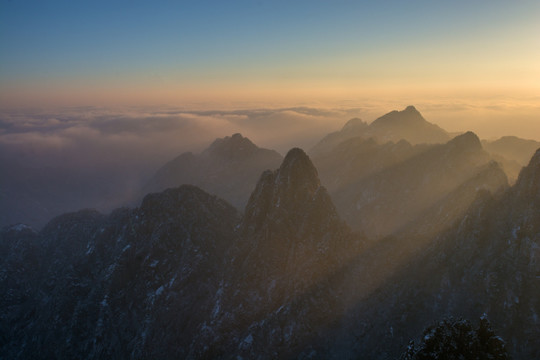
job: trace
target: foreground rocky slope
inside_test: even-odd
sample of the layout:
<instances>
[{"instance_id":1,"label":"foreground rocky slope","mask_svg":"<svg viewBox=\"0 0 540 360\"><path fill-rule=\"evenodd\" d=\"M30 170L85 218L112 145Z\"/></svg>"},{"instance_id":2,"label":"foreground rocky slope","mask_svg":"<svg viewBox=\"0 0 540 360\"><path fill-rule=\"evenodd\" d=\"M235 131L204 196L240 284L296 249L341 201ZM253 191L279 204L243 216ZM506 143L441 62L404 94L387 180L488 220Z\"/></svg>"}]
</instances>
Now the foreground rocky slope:
<instances>
[{"instance_id":1,"label":"foreground rocky slope","mask_svg":"<svg viewBox=\"0 0 540 360\"><path fill-rule=\"evenodd\" d=\"M0 353L7 358L217 358L394 359L424 328L447 316L474 318L486 313L497 333L507 340L509 352L519 359L539 358L540 306L538 295L540 221L540 151L534 157L511 189L504 186L505 176L495 162L479 165L463 182L401 230L376 242L354 232L341 220L309 157L301 149L291 149L278 169L261 174L241 219L233 206L193 186L185 186L146 196L139 209L120 209L107 216L88 209L55 218L39 234L22 225L4 229L0 234L0 283L5 290L0 296ZM483 157L472 133L435 148L432 154L421 159L448 159L440 167L446 171L460 171L448 156L456 153L474 165Z\"/></svg>"},{"instance_id":2,"label":"foreground rocky slope","mask_svg":"<svg viewBox=\"0 0 540 360\"><path fill-rule=\"evenodd\" d=\"M10 228L2 233L1 243L5 254L2 270L2 284L10 283L15 276L19 280L17 286L7 284L12 290L2 294L2 354L8 358L33 358L38 355L45 358L176 358L185 356L185 349L195 335L194 330L214 305L210 302L219 285L218 276L223 269L222 255L234 237L234 228L239 221L237 213L230 205L190 185L146 196L141 207L133 210L119 209L107 217L93 211L85 211L64 215L53 220L39 234L31 233L26 229Z\"/></svg>"},{"instance_id":3,"label":"foreground rocky slope","mask_svg":"<svg viewBox=\"0 0 540 360\"><path fill-rule=\"evenodd\" d=\"M339 325L324 334L331 338L317 340L328 345L316 348L322 357L341 354L342 358L360 356L367 358L395 358L406 346L409 340L421 334L423 329L444 317L461 317L472 319L487 315L496 330L507 342L507 348L515 358L530 359L540 357L540 348L538 344L540 300L537 289L539 285L540 213L539 191L540 177L540 150L521 174L515 186L502 193L492 194L482 189L464 217L448 230L435 238L426 249L411 256L370 297L358 302Z\"/></svg>"},{"instance_id":4,"label":"foreground rocky slope","mask_svg":"<svg viewBox=\"0 0 540 360\"><path fill-rule=\"evenodd\" d=\"M146 196L139 209L118 209L108 217L89 209L61 216L50 222L39 234L24 226L8 228L2 232L0 242L5 257L2 264L2 284L11 290L2 295L2 339L2 352L12 358L25 358L40 353L47 357L62 358L198 358L238 352L261 356L256 351L267 342L283 341L279 354L290 351L297 336L275 324L274 329L282 332L279 338L260 325L267 318L296 304L296 308L303 306L299 299L315 289L325 291L325 281L362 246L362 237L353 234L339 218L327 192L320 184L316 169L302 149L292 149L278 170L264 172L251 197L242 222L232 206L191 185ZM260 331L265 334L263 342L242 341ZM289 309L280 315L288 319ZM313 319L315 327L323 320Z\"/></svg>"}]
</instances>

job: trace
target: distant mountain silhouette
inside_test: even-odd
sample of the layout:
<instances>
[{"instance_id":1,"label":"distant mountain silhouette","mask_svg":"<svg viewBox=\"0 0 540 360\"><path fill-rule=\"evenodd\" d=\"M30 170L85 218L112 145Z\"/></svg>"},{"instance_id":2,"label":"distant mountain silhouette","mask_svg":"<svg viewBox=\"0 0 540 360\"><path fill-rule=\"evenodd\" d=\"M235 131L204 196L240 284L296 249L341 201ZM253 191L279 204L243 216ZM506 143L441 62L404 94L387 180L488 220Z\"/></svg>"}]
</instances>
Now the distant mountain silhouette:
<instances>
[{"instance_id":1,"label":"distant mountain silhouette","mask_svg":"<svg viewBox=\"0 0 540 360\"><path fill-rule=\"evenodd\" d=\"M398 141L403 138L413 144L426 143L444 143L450 139L448 133L435 124L427 122L414 106L409 106L401 111L393 111L373 121L369 126L375 137L379 138L382 142L391 141Z\"/></svg>"},{"instance_id":2,"label":"distant mountain silhouette","mask_svg":"<svg viewBox=\"0 0 540 360\"><path fill-rule=\"evenodd\" d=\"M361 137L355 137L344 141L337 145L332 150L314 156L314 162L319 172L322 182L331 194L347 186L360 180L404 161L427 150L432 145L412 145L406 141L402 140L396 143L390 142L383 144L379 144L372 138L365 139Z\"/></svg>"},{"instance_id":3,"label":"distant mountain silhouette","mask_svg":"<svg viewBox=\"0 0 540 360\"><path fill-rule=\"evenodd\" d=\"M195 185L211 193L216 194L228 201L238 209L243 209L256 182L261 173L265 170L278 167L283 157L275 151L259 148L248 139L240 134L235 134L224 138L217 139L205 150L200 154L186 153L182 154L159 169L153 177L141 191L141 196L145 194L179 186L183 184L190 184Z\"/></svg>"},{"instance_id":4,"label":"distant mountain silhouette","mask_svg":"<svg viewBox=\"0 0 540 360\"><path fill-rule=\"evenodd\" d=\"M490 153L502 156L510 160L517 161L521 166L525 166L529 161L537 149L540 148L540 142L533 140L528 140L513 136L504 136L497 140L493 141L489 141L485 140L482 142L485 149Z\"/></svg>"},{"instance_id":5,"label":"distant mountain silhouette","mask_svg":"<svg viewBox=\"0 0 540 360\"><path fill-rule=\"evenodd\" d=\"M309 152L311 154L315 156L331 151L334 147L342 142L352 138L359 137L369 137L369 125L365 122L359 118L353 118L346 123L341 130L331 133L327 135L316 144Z\"/></svg>"},{"instance_id":6,"label":"distant mountain silhouette","mask_svg":"<svg viewBox=\"0 0 540 360\"><path fill-rule=\"evenodd\" d=\"M397 142L401 140L405 140L412 144L420 144L424 143L429 144L444 143L450 140L450 135L438 126L427 121L423 117L414 106L409 106L401 111L393 111L378 118L369 125L357 118L353 119L346 123L342 130L330 134L325 137L310 150L310 154L317 155L327 152L340 143L348 139L359 136L365 138L373 137L380 143L385 143L390 141Z\"/></svg>"}]
</instances>

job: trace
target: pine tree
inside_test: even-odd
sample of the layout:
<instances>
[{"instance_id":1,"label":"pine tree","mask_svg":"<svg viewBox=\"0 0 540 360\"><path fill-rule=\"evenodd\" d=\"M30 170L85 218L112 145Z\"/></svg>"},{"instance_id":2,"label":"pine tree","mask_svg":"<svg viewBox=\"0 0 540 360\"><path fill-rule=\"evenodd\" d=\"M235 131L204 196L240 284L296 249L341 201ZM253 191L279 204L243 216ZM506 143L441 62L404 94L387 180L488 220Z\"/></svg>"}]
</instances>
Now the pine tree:
<instances>
[{"instance_id":1,"label":"pine tree","mask_svg":"<svg viewBox=\"0 0 540 360\"><path fill-rule=\"evenodd\" d=\"M414 342L410 342L408 347L401 357L402 360L453 360L457 359L470 360L509 360L510 358L506 350L504 342L501 338L495 335L485 315L480 318L478 326L475 330L468 320L461 319L457 320L450 319L444 320L436 325L429 327L425 330L419 347L415 350Z\"/></svg>"}]
</instances>

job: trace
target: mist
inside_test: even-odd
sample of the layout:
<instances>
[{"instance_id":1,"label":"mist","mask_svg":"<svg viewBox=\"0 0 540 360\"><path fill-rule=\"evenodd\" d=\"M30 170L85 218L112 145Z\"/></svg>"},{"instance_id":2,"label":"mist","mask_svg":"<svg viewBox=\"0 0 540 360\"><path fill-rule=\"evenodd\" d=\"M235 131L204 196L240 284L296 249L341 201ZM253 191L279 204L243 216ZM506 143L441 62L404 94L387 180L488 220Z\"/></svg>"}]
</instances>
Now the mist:
<instances>
[{"instance_id":1,"label":"mist","mask_svg":"<svg viewBox=\"0 0 540 360\"><path fill-rule=\"evenodd\" d=\"M276 150L282 154L294 146L309 148L328 132L339 129L346 120L358 115L359 110L322 110L306 108L267 109L227 111L188 111L178 108L110 108L82 107L53 110L19 110L3 111L0 116L0 169L4 175L1 181L3 205L2 225L23 221L37 227L43 226L52 216L82 208L94 208L106 212L123 205L134 205L134 196L163 164L185 152L199 153L206 148L217 138L240 132L259 146ZM21 198L21 194L35 194L27 198ZM29 215L38 212L40 216Z\"/></svg>"},{"instance_id":2,"label":"mist","mask_svg":"<svg viewBox=\"0 0 540 360\"><path fill-rule=\"evenodd\" d=\"M140 192L159 168L184 152L200 153L216 139L240 133L262 148L275 150L283 155L292 147L299 147L308 151L327 134L340 130L349 119L358 117L368 123L387 112L404 106L394 101L372 100L365 101L363 107L354 107L344 102L333 108L297 107L230 110L190 110L179 107L74 107L54 109L5 109L0 114L0 171L5 174L1 180L3 205L1 225L23 222L40 228L53 216L83 208L95 208L106 213L119 206L135 206L140 198ZM522 126L514 126L511 130L523 130L525 134L510 133L508 115L515 107L508 105L495 108L449 101L441 103L424 102L419 106L427 119L456 134L472 129L482 138L493 138L497 136L537 134L538 121L534 121L536 108L532 105L515 112L520 116ZM34 194L21 198L20 194ZM514 163L516 173L520 167Z\"/></svg>"},{"instance_id":3,"label":"mist","mask_svg":"<svg viewBox=\"0 0 540 360\"><path fill-rule=\"evenodd\" d=\"M200 151L216 138L239 132L261 145L283 153L293 146L309 147L328 132L339 129L346 120L359 114L359 109L337 110L322 110L306 108L296 108L269 110L211 111L188 111L169 109L158 111L147 109L136 109L114 110L94 108L71 108L56 112L22 111L3 112L0 116L0 145L4 155L9 154L25 161L28 166L53 166L58 164L82 166L105 166L118 163L135 164L144 167L157 162L166 161L184 151Z\"/></svg>"}]
</instances>

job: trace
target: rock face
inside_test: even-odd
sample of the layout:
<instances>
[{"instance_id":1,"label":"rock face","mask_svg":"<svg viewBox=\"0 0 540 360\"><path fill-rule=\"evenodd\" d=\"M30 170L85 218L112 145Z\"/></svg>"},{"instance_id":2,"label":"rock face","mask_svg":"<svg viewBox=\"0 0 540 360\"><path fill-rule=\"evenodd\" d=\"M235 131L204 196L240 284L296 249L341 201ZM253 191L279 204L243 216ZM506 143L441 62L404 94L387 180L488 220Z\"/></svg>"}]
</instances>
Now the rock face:
<instances>
[{"instance_id":1,"label":"rock face","mask_svg":"<svg viewBox=\"0 0 540 360\"><path fill-rule=\"evenodd\" d=\"M538 202L540 199L540 149L535 152L535 154L531 159L528 166L523 169L520 174L516 183L515 188L515 192L516 196L524 201L531 203Z\"/></svg>"},{"instance_id":2,"label":"rock face","mask_svg":"<svg viewBox=\"0 0 540 360\"><path fill-rule=\"evenodd\" d=\"M212 298L219 285L219 275L223 268L223 254L231 244L239 218L233 207L193 186L184 186L145 197L141 207L133 210L119 209L107 217L93 211L85 211L64 215L53 220L38 235L19 231L18 242L25 242L25 246L15 245L13 232L9 229L1 234L1 244L12 248L4 260L2 272L14 268L14 264L29 264L32 268L20 269L19 282L27 285L16 296L27 301L20 303L8 293L2 293L2 303L7 305L2 313L2 353L9 358L31 358L37 356L51 358L182 358L186 356L186 349L195 336L194 330L213 308Z\"/></svg>"},{"instance_id":3,"label":"rock face","mask_svg":"<svg viewBox=\"0 0 540 360\"><path fill-rule=\"evenodd\" d=\"M325 188L321 186L317 175L317 171L306 154L301 149L292 149L287 155L282 165L277 171L264 173L249 201L242 226L242 246L250 253L244 259L245 269L244 273L250 273L251 279L254 271L260 276L252 286L258 286L267 294L270 283L274 282L275 288L283 293L285 297L294 297L333 272L351 254L358 250L360 244L352 237L348 228L340 219ZM278 296L280 303L288 299Z\"/></svg>"},{"instance_id":4,"label":"rock face","mask_svg":"<svg viewBox=\"0 0 540 360\"><path fill-rule=\"evenodd\" d=\"M205 150L200 154L186 153L182 154L159 169L154 176L142 190L141 194L159 191L179 186L183 184L189 184L197 186L228 201L239 210L244 208L255 183L263 170L272 169L278 167L282 160L282 155L272 150L259 148L248 139L240 134L235 134L229 137L217 139Z\"/></svg>"},{"instance_id":5,"label":"rock face","mask_svg":"<svg viewBox=\"0 0 540 360\"><path fill-rule=\"evenodd\" d=\"M212 324L208 325L212 330L202 341L232 358L237 355L249 358L266 357L282 357L293 352L309 338L306 328L326 325L334 312L335 295L328 294L326 286L347 264L350 259L362 249L364 242L362 237L351 233L347 226L340 220L328 194L318 179L317 171L306 154L300 149L291 149L279 169L263 173L248 203L240 229L240 236L228 256L232 260L228 268L232 270L226 278L221 303L221 310ZM316 310L315 306L327 306L330 312L322 314ZM267 349L268 353L261 354L260 348ZM207 356L207 352L198 352L199 356ZM227 337L215 335L229 333Z\"/></svg>"}]
</instances>

